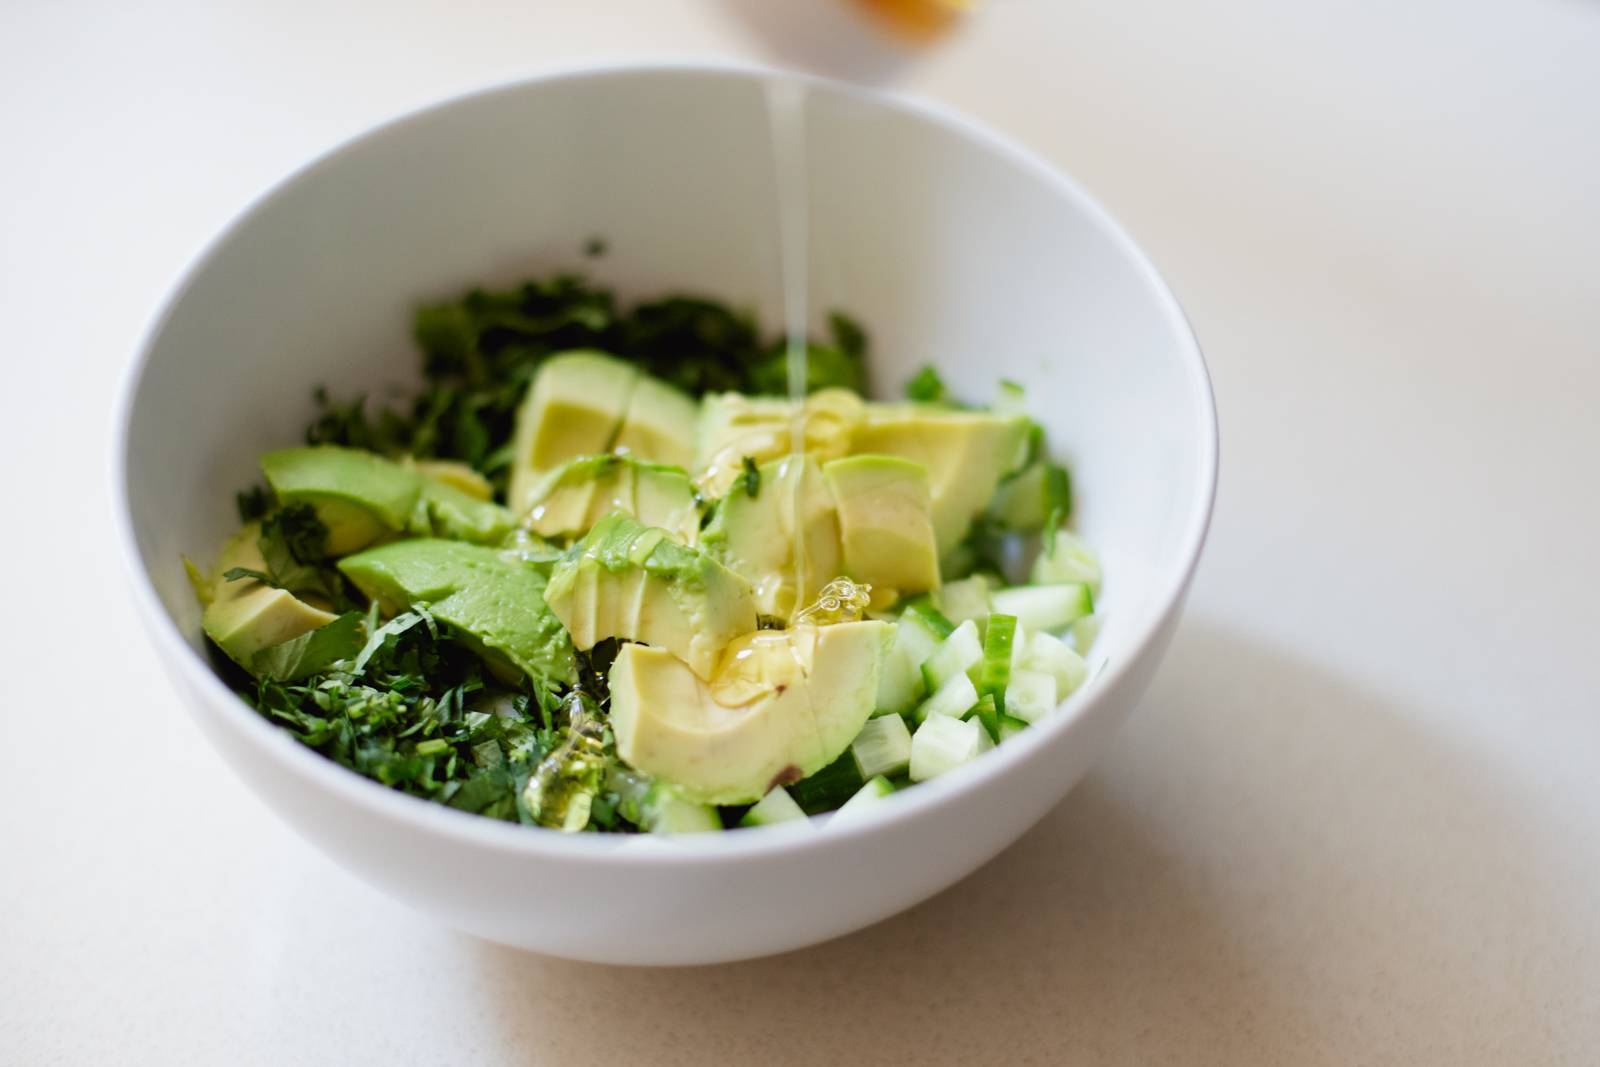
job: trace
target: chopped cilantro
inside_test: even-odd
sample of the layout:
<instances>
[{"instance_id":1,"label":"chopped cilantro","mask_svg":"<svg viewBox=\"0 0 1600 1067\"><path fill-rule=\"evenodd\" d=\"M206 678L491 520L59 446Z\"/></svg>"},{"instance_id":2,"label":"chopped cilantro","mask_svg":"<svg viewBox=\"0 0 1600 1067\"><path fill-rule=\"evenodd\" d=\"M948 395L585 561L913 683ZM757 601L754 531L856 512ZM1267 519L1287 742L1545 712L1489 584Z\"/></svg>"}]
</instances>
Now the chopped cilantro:
<instances>
[{"instance_id":1,"label":"chopped cilantro","mask_svg":"<svg viewBox=\"0 0 1600 1067\"><path fill-rule=\"evenodd\" d=\"M930 365L925 365L907 384L905 388L906 395L909 400L927 403L946 403L951 396L939 373Z\"/></svg>"},{"instance_id":2,"label":"chopped cilantro","mask_svg":"<svg viewBox=\"0 0 1600 1067\"><path fill-rule=\"evenodd\" d=\"M621 308L612 290L574 274L560 274L505 290L472 289L457 300L420 307L415 314L412 333L421 352L426 388L407 407L370 412L363 396L340 401L319 388L315 395L319 414L306 429L306 442L348 445L391 455L459 459L479 469L502 496L506 488L516 408L540 364L552 353L575 348L599 349L638 363L644 370L698 396L709 391L784 393L787 387L786 346L782 339L763 340L752 316L717 301L676 295ZM829 318L829 339L810 341L808 390L844 385L861 391L866 383L867 336L856 321L837 313Z\"/></svg>"},{"instance_id":3,"label":"chopped cilantro","mask_svg":"<svg viewBox=\"0 0 1600 1067\"><path fill-rule=\"evenodd\" d=\"M346 615L319 630L257 654L256 666L268 668L246 695L262 714L285 728L301 742L341 764L396 789L497 818L532 821L516 799L530 772L557 742L544 723L554 694L521 691L504 701L505 687L487 676L477 652L450 629L423 612L407 612L365 634L376 616Z\"/></svg>"},{"instance_id":4,"label":"chopped cilantro","mask_svg":"<svg viewBox=\"0 0 1600 1067\"><path fill-rule=\"evenodd\" d=\"M236 494L236 503L241 523L247 523L264 517L272 508L272 499L265 487L257 485Z\"/></svg>"}]
</instances>

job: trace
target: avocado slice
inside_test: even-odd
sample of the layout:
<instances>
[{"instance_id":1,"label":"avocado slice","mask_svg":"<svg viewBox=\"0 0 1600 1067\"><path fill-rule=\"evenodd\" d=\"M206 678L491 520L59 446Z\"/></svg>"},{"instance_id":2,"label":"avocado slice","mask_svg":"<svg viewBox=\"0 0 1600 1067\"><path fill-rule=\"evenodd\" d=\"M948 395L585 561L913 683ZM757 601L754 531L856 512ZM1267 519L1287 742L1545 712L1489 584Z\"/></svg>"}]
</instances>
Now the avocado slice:
<instances>
[{"instance_id":1,"label":"avocado slice","mask_svg":"<svg viewBox=\"0 0 1600 1067\"><path fill-rule=\"evenodd\" d=\"M546 472L575 457L607 452L613 447L641 373L635 365L599 351L579 350L554 355L543 362L516 415L508 502L514 513L524 513L531 491Z\"/></svg>"},{"instance_id":2,"label":"avocado slice","mask_svg":"<svg viewBox=\"0 0 1600 1067\"><path fill-rule=\"evenodd\" d=\"M696 436L695 470L697 482L708 496L721 496L732 487L742 472L745 457L760 465L793 453L796 404L784 398L722 393L704 396ZM852 433L862 417L863 401L852 390L831 387L814 393L804 402L804 452L824 461L848 455Z\"/></svg>"},{"instance_id":3,"label":"avocado slice","mask_svg":"<svg viewBox=\"0 0 1600 1067\"><path fill-rule=\"evenodd\" d=\"M246 523L221 549L210 591L210 598L202 614L202 629L231 659L248 670L255 652L292 639L334 621L338 616L307 603L287 591L247 577L228 582L221 575L235 567L264 572L268 568L259 547L260 522Z\"/></svg>"},{"instance_id":4,"label":"avocado slice","mask_svg":"<svg viewBox=\"0 0 1600 1067\"><path fill-rule=\"evenodd\" d=\"M261 467L282 504L311 504L329 531L327 551L333 557L361 549L391 534L403 532L497 545L515 525L511 512L476 493L476 486L454 466L476 476L476 472L461 465L396 463L374 453L336 446L314 446L273 451L262 457Z\"/></svg>"},{"instance_id":5,"label":"avocado slice","mask_svg":"<svg viewBox=\"0 0 1600 1067\"><path fill-rule=\"evenodd\" d=\"M693 462L695 437L699 406L687 393L647 374L641 374L634 386L622 424L612 447L647 461L686 468Z\"/></svg>"},{"instance_id":6,"label":"avocado slice","mask_svg":"<svg viewBox=\"0 0 1600 1067\"><path fill-rule=\"evenodd\" d=\"M750 634L729 647L718 672L708 683L663 649L624 644L610 670L611 722L621 758L638 770L668 780L690 799L719 805L757 801L773 787L812 775L843 753L873 712L879 673L893 629L887 622L865 621Z\"/></svg>"},{"instance_id":7,"label":"avocado slice","mask_svg":"<svg viewBox=\"0 0 1600 1067\"><path fill-rule=\"evenodd\" d=\"M975 518L987 507L1002 479L1018 467L1024 456L1028 433L1028 418L918 404L869 404L862 421L854 430L851 453L896 455L920 464L928 471L933 524L940 557L945 558L965 538Z\"/></svg>"},{"instance_id":8,"label":"avocado slice","mask_svg":"<svg viewBox=\"0 0 1600 1067\"><path fill-rule=\"evenodd\" d=\"M551 609L567 628L576 648L583 650L611 637L659 646L685 662L699 677L709 677L719 653L734 637L757 630L758 620L750 588L743 579L704 553L674 541L665 530L647 526L619 510L603 517L554 568L546 595Z\"/></svg>"},{"instance_id":9,"label":"avocado slice","mask_svg":"<svg viewBox=\"0 0 1600 1067\"><path fill-rule=\"evenodd\" d=\"M505 557L491 548L448 540L421 538L389 543L342 559L337 566L365 595L378 602L386 614L421 605L469 638L496 674L572 684L577 678L572 643L545 601L546 578L536 567Z\"/></svg>"},{"instance_id":10,"label":"avocado slice","mask_svg":"<svg viewBox=\"0 0 1600 1067\"><path fill-rule=\"evenodd\" d=\"M452 460L411 460L407 457L412 467L425 478L453 487L480 501L492 501L493 489L488 480L473 467L463 462Z\"/></svg>"},{"instance_id":11,"label":"avocado slice","mask_svg":"<svg viewBox=\"0 0 1600 1067\"><path fill-rule=\"evenodd\" d=\"M326 549L330 555L341 555L364 547L390 533L406 529L421 494L422 481L416 473L369 451L330 445L321 445L274 450L261 456L260 466L277 499L284 505L306 504L313 506L329 533Z\"/></svg>"},{"instance_id":12,"label":"avocado slice","mask_svg":"<svg viewBox=\"0 0 1600 1067\"><path fill-rule=\"evenodd\" d=\"M483 545L499 545L515 527L515 520L509 510L489 500L481 499L453 484L421 476L419 501L408 526L409 531L416 534L470 542Z\"/></svg>"},{"instance_id":13,"label":"avocado slice","mask_svg":"<svg viewBox=\"0 0 1600 1067\"><path fill-rule=\"evenodd\" d=\"M841 561L845 575L873 586L874 603L890 602L900 595L936 589L940 583L939 557L932 519L931 499L927 470L920 464L897 456L859 455L826 463L821 469L838 514Z\"/></svg>"},{"instance_id":14,"label":"avocado slice","mask_svg":"<svg viewBox=\"0 0 1600 1067\"><path fill-rule=\"evenodd\" d=\"M621 510L649 526L663 528L683 543L692 543L698 535L699 517L694 491L686 472L681 468L646 462L625 455L609 454L575 458L545 477L530 493L525 525L541 537L570 539L581 536L610 511Z\"/></svg>"},{"instance_id":15,"label":"avocado slice","mask_svg":"<svg viewBox=\"0 0 1600 1067\"><path fill-rule=\"evenodd\" d=\"M797 607L809 602L823 585L840 574L839 523L833 499L816 458L805 455L798 457L788 456L760 465L757 493L753 496L742 486L733 487L719 505L700 537L700 546L750 583L760 614L787 620ZM796 588L796 543L804 555L799 568L800 588Z\"/></svg>"}]
</instances>

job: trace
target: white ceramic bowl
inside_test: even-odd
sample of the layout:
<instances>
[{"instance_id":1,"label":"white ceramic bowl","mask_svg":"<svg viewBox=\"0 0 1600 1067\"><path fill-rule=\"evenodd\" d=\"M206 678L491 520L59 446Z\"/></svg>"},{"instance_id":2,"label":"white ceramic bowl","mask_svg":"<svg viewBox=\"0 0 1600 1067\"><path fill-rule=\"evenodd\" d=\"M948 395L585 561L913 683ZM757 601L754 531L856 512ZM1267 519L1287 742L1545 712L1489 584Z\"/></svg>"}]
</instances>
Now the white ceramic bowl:
<instances>
[{"instance_id":1,"label":"white ceramic bowl","mask_svg":"<svg viewBox=\"0 0 1600 1067\"><path fill-rule=\"evenodd\" d=\"M459 98L395 121L344 144L279 185L238 218L191 267L153 326L125 388L119 458L122 536L152 639L206 734L249 785L306 838L373 885L439 921L488 939L566 957L614 963L673 964L734 960L806 946L883 919L945 888L1003 849L1058 802L1101 752L1151 676L1172 633L1205 536L1217 473L1215 414L1203 360L1174 299L1131 239L1078 186L1018 146L934 106L807 80L812 306L854 311L872 332L876 389L891 394L925 360L938 365L962 396L989 398L999 377L1027 383L1031 407L1074 472L1080 530L1105 558L1104 629L1091 661L1099 673L1051 719L968 766L888 799L877 818L835 831L808 825L676 838L569 836L469 816L390 791L323 759L259 717L211 673L180 555L208 560L235 523L233 491L255 481L258 453L298 439L317 382L345 395L415 380L408 311L418 301L561 268L586 267L630 295L694 289L755 306L771 327L780 323L774 173L764 106L765 83L790 76L746 68L666 65L595 69L547 76ZM587 263L579 250L592 234L607 238L609 255Z\"/></svg>"}]
</instances>

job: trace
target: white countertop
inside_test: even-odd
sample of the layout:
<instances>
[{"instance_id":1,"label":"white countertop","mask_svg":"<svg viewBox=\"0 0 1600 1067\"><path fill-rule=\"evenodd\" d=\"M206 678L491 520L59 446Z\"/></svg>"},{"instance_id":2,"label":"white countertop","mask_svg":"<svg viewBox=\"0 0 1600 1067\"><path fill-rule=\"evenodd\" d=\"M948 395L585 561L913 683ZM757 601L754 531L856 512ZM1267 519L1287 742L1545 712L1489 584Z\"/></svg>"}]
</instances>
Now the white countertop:
<instances>
[{"instance_id":1,"label":"white countertop","mask_svg":"<svg viewBox=\"0 0 1600 1067\"><path fill-rule=\"evenodd\" d=\"M910 913L837 943L769 961L689 971L622 971L525 956L424 925L293 838L205 748L145 646L107 529L108 411L135 338L184 263L247 199L311 154L380 119L450 92L587 56L765 56L779 0L345 4L299 0L129 4L13 0L0 9L0 337L11 378L4 421L6 606L0 621L0 1060L19 1063L810 1062L1593 1064L1600 1052L1600 434L1600 6L1567 0L1289 5L1267 2L1092 5L994 0L956 35L897 69L895 84L963 108L1027 141L1082 179L1142 240L1187 307L1214 373L1223 429L1223 476L1213 532L1184 627L1149 695L1104 762L1023 841L972 878Z\"/></svg>"}]
</instances>

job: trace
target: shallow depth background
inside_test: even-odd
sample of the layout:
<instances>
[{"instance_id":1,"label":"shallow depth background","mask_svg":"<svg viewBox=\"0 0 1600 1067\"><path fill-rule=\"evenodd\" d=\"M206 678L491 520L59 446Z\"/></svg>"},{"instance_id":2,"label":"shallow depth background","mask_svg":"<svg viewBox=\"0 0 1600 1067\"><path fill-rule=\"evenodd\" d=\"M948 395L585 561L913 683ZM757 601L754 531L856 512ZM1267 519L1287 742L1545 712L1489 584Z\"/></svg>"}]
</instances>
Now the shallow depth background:
<instances>
[{"instance_id":1,"label":"shallow depth background","mask_svg":"<svg viewBox=\"0 0 1600 1067\"><path fill-rule=\"evenodd\" d=\"M910 57L861 37L829 61L950 103L1022 138L1082 179L1143 241L1184 302L1211 360L1223 423L1224 474L1211 544L1169 663L1107 760L1024 841L950 893L850 940L779 959L692 972L617 971L524 957L419 924L291 838L214 760L176 704L136 625L107 527L108 416L115 382L143 324L189 256L251 196L309 155L379 119L444 94L583 56L693 55L815 58L815 40L763 0L498 3L12 3L0 6L0 302L11 374L1 435L11 502L0 541L10 566L0 682L0 1059L19 1062L727 1062L1422 1063L1592 1063L1600 1032L1600 661L1594 657L1600 320L1592 260L1600 241L1600 5L1585 1L1354 3L1318 15L1264 2L1093 5L997 0L938 48Z\"/></svg>"}]
</instances>

